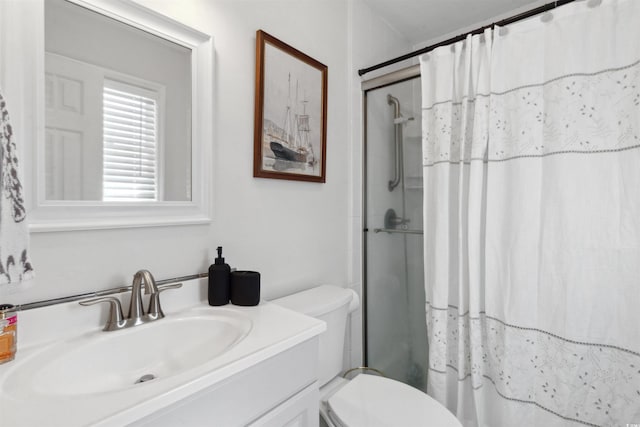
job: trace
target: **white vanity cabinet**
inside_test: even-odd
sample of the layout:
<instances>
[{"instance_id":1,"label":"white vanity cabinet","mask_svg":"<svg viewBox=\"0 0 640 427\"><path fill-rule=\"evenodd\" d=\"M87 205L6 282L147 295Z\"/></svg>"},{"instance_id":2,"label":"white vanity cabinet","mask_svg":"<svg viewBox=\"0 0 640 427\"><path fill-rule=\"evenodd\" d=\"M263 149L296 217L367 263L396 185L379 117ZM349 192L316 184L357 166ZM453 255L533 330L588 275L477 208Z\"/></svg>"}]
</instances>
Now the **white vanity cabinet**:
<instances>
[{"instance_id":1,"label":"white vanity cabinet","mask_svg":"<svg viewBox=\"0 0 640 427\"><path fill-rule=\"evenodd\" d=\"M172 404L130 425L137 427L147 426L160 427L196 427L205 426L228 427L240 426L271 427L306 427L319 426L319 396L317 378L317 357L318 335L310 339L271 357L245 370L178 402Z\"/></svg>"},{"instance_id":2,"label":"white vanity cabinet","mask_svg":"<svg viewBox=\"0 0 640 427\"><path fill-rule=\"evenodd\" d=\"M312 385L300 392L254 422L249 425L252 427L317 427L319 424L319 402L318 385L315 383Z\"/></svg>"}]
</instances>

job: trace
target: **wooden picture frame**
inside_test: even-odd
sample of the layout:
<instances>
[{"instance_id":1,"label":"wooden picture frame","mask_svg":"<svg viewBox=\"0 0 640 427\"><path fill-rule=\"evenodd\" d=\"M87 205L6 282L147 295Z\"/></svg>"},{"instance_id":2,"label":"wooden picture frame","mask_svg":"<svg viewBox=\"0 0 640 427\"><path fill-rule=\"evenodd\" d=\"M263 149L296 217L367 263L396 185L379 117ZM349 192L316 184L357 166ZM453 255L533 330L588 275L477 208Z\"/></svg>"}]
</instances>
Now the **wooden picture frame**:
<instances>
[{"instance_id":1,"label":"wooden picture frame","mask_svg":"<svg viewBox=\"0 0 640 427\"><path fill-rule=\"evenodd\" d=\"M254 134L254 177L294 180L325 183L326 177L327 72L327 66L261 30L256 32L256 68Z\"/></svg>"}]
</instances>

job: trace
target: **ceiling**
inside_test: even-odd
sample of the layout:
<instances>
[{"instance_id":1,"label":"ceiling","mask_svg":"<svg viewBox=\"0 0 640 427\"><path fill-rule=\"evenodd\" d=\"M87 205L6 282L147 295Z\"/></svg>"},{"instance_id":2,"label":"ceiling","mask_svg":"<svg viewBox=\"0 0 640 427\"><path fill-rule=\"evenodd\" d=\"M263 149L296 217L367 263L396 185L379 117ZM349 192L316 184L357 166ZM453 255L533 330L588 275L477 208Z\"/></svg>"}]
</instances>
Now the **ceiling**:
<instances>
[{"instance_id":1,"label":"ceiling","mask_svg":"<svg viewBox=\"0 0 640 427\"><path fill-rule=\"evenodd\" d=\"M442 39L445 35L449 37L474 29L479 26L488 23L494 18L503 19L549 2L538 0L364 0L371 8L375 12L386 20L389 25L405 37L411 45L422 45L426 42Z\"/></svg>"}]
</instances>

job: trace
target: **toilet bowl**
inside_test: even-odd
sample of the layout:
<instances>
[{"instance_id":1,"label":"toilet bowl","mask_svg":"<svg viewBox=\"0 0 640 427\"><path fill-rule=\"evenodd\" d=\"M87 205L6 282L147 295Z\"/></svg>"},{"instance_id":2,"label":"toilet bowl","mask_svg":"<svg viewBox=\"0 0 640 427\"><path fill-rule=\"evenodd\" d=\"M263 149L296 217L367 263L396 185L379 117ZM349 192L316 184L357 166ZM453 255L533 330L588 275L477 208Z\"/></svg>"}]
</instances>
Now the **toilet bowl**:
<instances>
[{"instance_id":1,"label":"toilet bowl","mask_svg":"<svg viewBox=\"0 0 640 427\"><path fill-rule=\"evenodd\" d=\"M443 406L425 393L401 382L380 376L361 373L349 381L339 375L342 371L344 344L347 320L350 313L359 307L359 298L353 290L327 285L317 287L271 301L279 305L325 321L328 329L320 338L319 355L320 414L327 426L334 427L414 427L422 426L445 427L462 427L459 421Z\"/></svg>"}]
</instances>

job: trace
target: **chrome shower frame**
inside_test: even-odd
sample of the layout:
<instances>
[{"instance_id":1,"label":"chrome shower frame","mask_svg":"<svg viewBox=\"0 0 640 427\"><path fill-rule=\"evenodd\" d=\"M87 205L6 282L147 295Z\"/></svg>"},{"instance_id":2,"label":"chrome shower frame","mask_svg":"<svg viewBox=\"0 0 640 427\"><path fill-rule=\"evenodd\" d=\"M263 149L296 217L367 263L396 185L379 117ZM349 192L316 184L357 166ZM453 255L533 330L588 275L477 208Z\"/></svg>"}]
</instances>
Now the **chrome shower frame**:
<instances>
[{"instance_id":1,"label":"chrome shower frame","mask_svg":"<svg viewBox=\"0 0 640 427\"><path fill-rule=\"evenodd\" d=\"M367 280L367 235L369 231L380 232L380 229L370 230L367 221L367 168L367 102L368 92L420 77L420 69L419 65L415 65L370 79L362 81L361 85L361 89L363 93L362 102L362 133L363 137L362 154L362 226L363 228L361 246L362 250L362 302L362 336L363 366L368 366L368 330L367 326L368 310L368 299L366 286ZM403 232L400 229L396 232Z\"/></svg>"}]
</instances>

